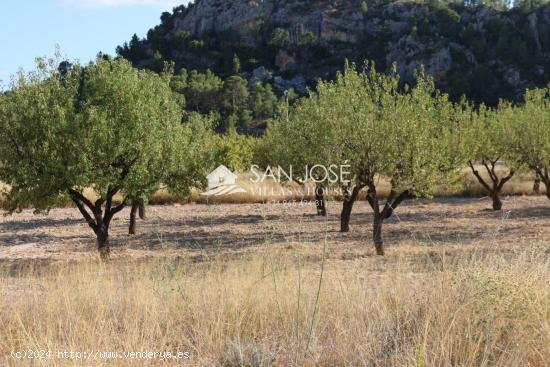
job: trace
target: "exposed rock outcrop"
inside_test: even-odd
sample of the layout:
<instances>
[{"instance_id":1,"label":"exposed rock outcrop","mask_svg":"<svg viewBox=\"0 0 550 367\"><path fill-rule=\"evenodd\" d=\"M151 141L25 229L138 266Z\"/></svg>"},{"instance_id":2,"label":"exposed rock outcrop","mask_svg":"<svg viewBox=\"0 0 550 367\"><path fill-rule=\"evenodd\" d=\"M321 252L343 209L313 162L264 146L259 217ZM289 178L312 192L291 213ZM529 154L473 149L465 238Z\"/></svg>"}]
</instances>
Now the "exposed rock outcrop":
<instances>
[{"instance_id":1,"label":"exposed rock outcrop","mask_svg":"<svg viewBox=\"0 0 550 367\"><path fill-rule=\"evenodd\" d=\"M405 80L410 80L421 65L434 77L439 87L456 98L463 93L475 100L493 104L500 98L516 98L527 87L545 85L550 79L550 6L542 7L528 14L517 11L500 11L487 7L469 7L461 5L434 5L397 1L374 5L369 1L368 10L361 0L198 0L192 4L164 17L161 25L150 31L147 39L140 42L140 50L122 49L121 54L131 59L137 66L154 68L158 63L158 53L166 60L174 61L177 68L210 69L223 76L231 73L234 54L241 59L243 73L252 84L270 82L278 89L290 86L305 90L307 86L313 86L318 78L330 78L343 66L346 59L359 63L365 60L374 60L380 68L389 70L394 62Z\"/></svg>"}]
</instances>

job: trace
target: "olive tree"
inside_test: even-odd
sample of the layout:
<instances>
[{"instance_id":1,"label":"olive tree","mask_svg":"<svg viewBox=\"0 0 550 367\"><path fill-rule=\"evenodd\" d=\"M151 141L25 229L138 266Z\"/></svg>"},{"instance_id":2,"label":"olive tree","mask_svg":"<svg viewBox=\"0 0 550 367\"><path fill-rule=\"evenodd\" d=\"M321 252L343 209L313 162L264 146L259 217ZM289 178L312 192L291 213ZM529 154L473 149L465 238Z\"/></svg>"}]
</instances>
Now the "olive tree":
<instances>
[{"instance_id":1,"label":"olive tree","mask_svg":"<svg viewBox=\"0 0 550 367\"><path fill-rule=\"evenodd\" d=\"M514 161L510 160L510 151L507 147L505 141L506 139L502 115L498 110L494 110L481 105L470 127L476 138L470 139L468 166L477 180L492 199L492 206L493 210L501 210L502 206L501 193L504 186L513 176L518 168ZM482 166L488 177L487 179L479 172L478 167Z\"/></svg>"},{"instance_id":2,"label":"olive tree","mask_svg":"<svg viewBox=\"0 0 550 367\"><path fill-rule=\"evenodd\" d=\"M123 209L126 203L157 190L167 168L174 164L174 147L181 123L181 111L170 89L169 80L151 72L134 69L126 60L99 60L85 67L77 65L62 73L56 68L57 60L39 61L37 69L25 76L21 72L3 101L0 111L0 159L2 167L0 180L10 185L6 195L9 212L32 206L39 212L46 212L55 205L68 199L72 200L96 236L99 251L103 259L109 256L109 227L114 216ZM94 195L85 195L85 189L92 190Z\"/></svg>"},{"instance_id":3,"label":"olive tree","mask_svg":"<svg viewBox=\"0 0 550 367\"><path fill-rule=\"evenodd\" d=\"M501 104L499 112L504 125L504 145L508 152L509 160L516 165L524 165L534 172L537 178L543 182L546 188L546 195L550 200L550 84L547 88L528 90L525 96L525 103L519 106L515 106L508 104Z\"/></svg>"}]
</instances>

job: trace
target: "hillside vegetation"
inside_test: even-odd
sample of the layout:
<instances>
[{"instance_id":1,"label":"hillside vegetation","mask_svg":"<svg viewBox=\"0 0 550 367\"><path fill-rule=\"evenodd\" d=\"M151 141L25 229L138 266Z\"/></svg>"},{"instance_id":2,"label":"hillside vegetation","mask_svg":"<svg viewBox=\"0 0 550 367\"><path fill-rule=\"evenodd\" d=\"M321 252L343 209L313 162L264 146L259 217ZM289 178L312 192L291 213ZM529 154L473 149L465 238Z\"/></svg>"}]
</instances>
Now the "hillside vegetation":
<instances>
[{"instance_id":1,"label":"hillside vegetation","mask_svg":"<svg viewBox=\"0 0 550 367\"><path fill-rule=\"evenodd\" d=\"M515 2L515 8L507 8L503 2L446 2L378 1L276 0L244 1L199 0L187 6L182 5L162 14L161 23L149 31L144 40L136 36L118 48L118 53L133 62L134 66L161 71L165 62L175 62L176 72L185 68L185 76L193 70L201 72L211 71L222 80L206 75L208 90L224 95L231 86L239 85L237 102L229 106L226 99L209 99L209 106L196 101L196 93L184 93L192 101L188 108L201 111L215 111L232 120L242 120L245 129L260 123L273 112L268 103L254 103L261 99L272 101L270 90L280 95L289 88L304 95L307 87L315 88L318 79L332 79L336 71L342 69L345 59L361 63L365 60L374 60L379 70L390 71L394 62L403 80L412 82L416 70L423 64L429 75L435 78L437 86L456 100L463 94L475 102L496 105L499 99L520 100L526 88L543 87L550 78L550 7L542 2ZM257 85L271 87L264 93L255 89ZM245 85L255 97L248 100ZM192 83L199 80L191 75Z\"/></svg>"}]
</instances>

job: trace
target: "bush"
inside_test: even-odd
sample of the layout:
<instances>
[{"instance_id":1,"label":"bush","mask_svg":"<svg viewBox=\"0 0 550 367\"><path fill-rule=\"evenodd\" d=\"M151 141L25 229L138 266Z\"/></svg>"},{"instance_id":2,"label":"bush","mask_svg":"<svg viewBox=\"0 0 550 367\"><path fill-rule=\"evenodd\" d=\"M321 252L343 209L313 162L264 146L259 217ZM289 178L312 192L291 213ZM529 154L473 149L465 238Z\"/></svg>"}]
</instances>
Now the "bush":
<instances>
[{"instance_id":1,"label":"bush","mask_svg":"<svg viewBox=\"0 0 550 367\"><path fill-rule=\"evenodd\" d=\"M289 44L289 33L286 29L280 28L275 28L268 42L268 45L278 48L281 48Z\"/></svg>"},{"instance_id":2,"label":"bush","mask_svg":"<svg viewBox=\"0 0 550 367\"><path fill-rule=\"evenodd\" d=\"M247 171L253 163L254 153L256 145L256 139L252 137L239 134L233 129L232 129L227 133L215 136L213 146L215 151L214 156L215 165L219 165L222 164L235 171Z\"/></svg>"},{"instance_id":3,"label":"bush","mask_svg":"<svg viewBox=\"0 0 550 367\"><path fill-rule=\"evenodd\" d=\"M313 44L316 40L317 39L313 32L311 32L309 31L302 34L298 43L301 46L305 46Z\"/></svg>"}]
</instances>

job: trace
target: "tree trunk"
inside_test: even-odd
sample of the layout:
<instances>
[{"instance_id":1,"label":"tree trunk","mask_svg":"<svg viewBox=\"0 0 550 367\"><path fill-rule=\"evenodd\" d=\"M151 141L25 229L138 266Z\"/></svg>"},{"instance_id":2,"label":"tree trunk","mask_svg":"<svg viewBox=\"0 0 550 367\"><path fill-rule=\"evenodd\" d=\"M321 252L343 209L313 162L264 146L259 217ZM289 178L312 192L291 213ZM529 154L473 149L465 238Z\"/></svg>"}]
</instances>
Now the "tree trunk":
<instances>
[{"instance_id":1,"label":"tree trunk","mask_svg":"<svg viewBox=\"0 0 550 367\"><path fill-rule=\"evenodd\" d=\"M97 242L99 254L102 261L108 261L110 256L109 236L108 231L108 227L104 226L102 226L102 228L98 230L97 235Z\"/></svg>"},{"instance_id":2,"label":"tree trunk","mask_svg":"<svg viewBox=\"0 0 550 367\"><path fill-rule=\"evenodd\" d=\"M374 217L373 226L373 239L376 250L377 255L381 255L382 256L385 254L383 244L382 232L383 220L380 216L379 214L375 213Z\"/></svg>"},{"instance_id":3,"label":"tree trunk","mask_svg":"<svg viewBox=\"0 0 550 367\"><path fill-rule=\"evenodd\" d=\"M540 192L540 187L541 179L539 175L537 173L536 175L533 186L533 193L535 194L539 194Z\"/></svg>"},{"instance_id":4,"label":"tree trunk","mask_svg":"<svg viewBox=\"0 0 550 367\"><path fill-rule=\"evenodd\" d=\"M500 198L500 194L505 183L509 181L514 175L514 171L512 169L507 176L500 178L497 175L496 170L498 159L489 163L483 162L483 164L490 178L492 185L486 182L476 169L471 161L469 163L470 168L480 184L486 189L492 199L492 206L493 210L497 211L502 209L502 202Z\"/></svg>"},{"instance_id":5,"label":"tree trunk","mask_svg":"<svg viewBox=\"0 0 550 367\"><path fill-rule=\"evenodd\" d=\"M352 192L349 191L350 187L343 187L344 192L344 196L343 205L341 213L341 227L340 232L349 232L349 224L352 210L353 206L357 199L361 190L364 188L364 184L358 183L353 188Z\"/></svg>"},{"instance_id":6,"label":"tree trunk","mask_svg":"<svg viewBox=\"0 0 550 367\"><path fill-rule=\"evenodd\" d=\"M146 220L146 210L145 205L144 203L140 203L139 206L139 218L143 220Z\"/></svg>"},{"instance_id":7,"label":"tree trunk","mask_svg":"<svg viewBox=\"0 0 550 367\"><path fill-rule=\"evenodd\" d=\"M349 226L350 218L353 206L354 203L350 200L344 200L341 215L341 227L340 232L349 232Z\"/></svg>"},{"instance_id":8,"label":"tree trunk","mask_svg":"<svg viewBox=\"0 0 550 367\"><path fill-rule=\"evenodd\" d=\"M491 194L492 198L492 206L493 210L498 211L502 209L502 202L500 198L500 190L492 192Z\"/></svg>"},{"instance_id":9,"label":"tree trunk","mask_svg":"<svg viewBox=\"0 0 550 367\"><path fill-rule=\"evenodd\" d=\"M538 179L544 183L546 190L546 195L549 200L550 198L550 175L547 167L543 169L537 169L536 172Z\"/></svg>"},{"instance_id":10,"label":"tree trunk","mask_svg":"<svg viewBox=\"0 0 550 367\"><path fill-rule=\"evenodd\" d=\"M133 203L131 209L130 216L129 231L129 235L135 235L136 231L136 215L141 204Z\"/></svg>"},{"instance_id":11,"label":"tree trunk","mask_svg":"<svg viewBox=\"0 0 550 367\"><path fill-rule=\"evenodd\" d=\"M315 196L317 212L317 215L322 216L327 216L326 205L325 199L324 196L324 188L321 186L316 186L315 191Z\"/></svg>"},{"instance_id":12,"label":"tree trunk","mask_svg":"<svg viewBox=\"0 0 550 367\"><path fill-rule=\"evenodd\" d=\"M112 218L124 208L126 200L125 198L119 205L112 207L112 199L119 190L115 187L111 187L108 191L105 199L101 197L93 203L80 192L73 189L69 189L69 194L91 229L93 230L96 235L98 249L101 260L108 261L110 256L109 235L108 231ZM101 209L105 203L105 210Z\"/></svg>"},{"instance_id":13,"label":"tree trunk","mask_svg":"<svg viewBox=\"0 0 550 367\"><path fill-rule=\"evenodd\" d=\"M549 200L550 200L550 180L545 179L543 180L546 190L546 195Z\"/></svg>"}]
</instances>

